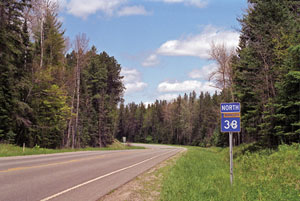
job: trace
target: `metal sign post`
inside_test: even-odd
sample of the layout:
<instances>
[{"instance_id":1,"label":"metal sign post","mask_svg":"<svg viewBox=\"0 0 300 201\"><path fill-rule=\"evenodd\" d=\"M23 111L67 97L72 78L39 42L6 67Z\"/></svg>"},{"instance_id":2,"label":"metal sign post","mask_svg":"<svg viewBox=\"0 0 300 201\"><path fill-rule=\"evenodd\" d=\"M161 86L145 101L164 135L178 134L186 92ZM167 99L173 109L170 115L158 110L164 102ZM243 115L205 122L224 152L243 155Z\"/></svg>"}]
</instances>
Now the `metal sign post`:
<instances>
[{"instance_id":1,"label":"metal sign post","mask_svg":"<svg viewBox=\"0 0 300 201\"><path fill-rule=\"evenodd\" d=\"M229 149L230 155L230 180L232 186L233 183L233 153L232 138L232 132L229 132L229 139L230 151Z\"/></svg>"},{"instance_id":2,"label":"metal sign post","mask_svg":"<svg viewBox=\"0 0 300 201\"><path fill-rule=\"evenodd\" d=\"M233 132L240 132L241 127L240 126L240 103L221 103L221 132L229 132L229 140L230 164L230 178L231 186L233 183Z\"/></svg>"}]
</instances>

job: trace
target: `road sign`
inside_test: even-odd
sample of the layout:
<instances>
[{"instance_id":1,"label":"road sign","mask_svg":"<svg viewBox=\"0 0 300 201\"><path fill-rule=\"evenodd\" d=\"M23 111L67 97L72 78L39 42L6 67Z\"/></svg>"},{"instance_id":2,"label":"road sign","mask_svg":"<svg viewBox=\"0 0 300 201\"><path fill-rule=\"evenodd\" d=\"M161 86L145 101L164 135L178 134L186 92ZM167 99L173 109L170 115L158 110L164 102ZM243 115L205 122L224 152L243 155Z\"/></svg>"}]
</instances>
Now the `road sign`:
<instances>
[{"instance_id":1,"label":"road sign","mask_svg":"<svg viewBox=\"0 0 300 201\"><path fill-rule=\"evenodd\" d=\"M221 103L221 132L240 132L241 128L240 127L240 103Z\"/></svg>"},{"instance_id":2,"label":"road sign","mask_svg":"<svg viewBox=\"0 0 300 201\"><path fill-rule=\"evenodd\" d=\"M230 156L230 178L231 186L233 183L233 155L232 136L233 132L240 132L241 128L240 127L240 103L221 103L221 132L229 132L229 144L230 150L229 148Z\"/></svg>"}]
</instances>

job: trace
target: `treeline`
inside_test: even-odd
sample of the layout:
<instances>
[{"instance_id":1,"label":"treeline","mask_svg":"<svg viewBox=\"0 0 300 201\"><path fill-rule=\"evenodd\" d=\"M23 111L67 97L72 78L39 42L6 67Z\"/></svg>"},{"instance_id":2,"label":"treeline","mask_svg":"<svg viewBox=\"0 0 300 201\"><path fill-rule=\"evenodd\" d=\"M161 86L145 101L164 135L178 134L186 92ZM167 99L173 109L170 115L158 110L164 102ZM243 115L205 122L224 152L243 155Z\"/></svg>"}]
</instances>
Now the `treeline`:
<instances>
[{"instance_id":1,"label":"treeline","mask_svg":"<svg viewBox=\"0 0 300 201\"><path fill-rule=\"evenodd\" d=\"M275 147L282 143L300 142L300 36L300 5L299 1L291 0L249 0L249 7L243 18L239 20L242 26L239 46L237 51L237 55L232 59L233 79L236 100L242 103L242 118L243 126L242 133L250 140L258 142L262 146Z\"/></svg>"},{"instance_id":2,"label":"treeline","mask_svg":"<svg viewBox=\"0 0 300 201\"><path fill-rule=\"evenodd\" d=\"M226 44L212 44L210 53L211 59L217 63L218 69L210 75L210 80L222 91L221 95L201 94L198 99L194 93L189 96L179 97L174 102L158 101L146 108L143 104L137 105L132 103L126 106L122 105L119 111L120 115L118 137L126 136L133 141L194 145L216 145L220 146L227 145L228 140L225 134L220 134L220 126L219 102L241 102L242 132L234 136L236 144L254 142L263 147L276 147L280 144L285 143L290 144L294 142L300 142L300 12L300 2L293 0L248 0L249 6L244 15L239 21L241 25L241 32L239 45L236 50L227 49Z\"/></svg>"},{"instance_id":3,"label":"treeline","mask_svg":"<svg viewBox=\"0 0 300 201\"><path fill-rule=\"evenodd\" d=\"M121 139L124 135L131 141L194 145L207 146L212 145L227 146L227 135L220 133L219 108L221 102L240 102L242 107L242 133L235 135L235 144L251 142L255 142L264 147L275 147L282 143L300 142L300 2L295 0L248 0L249 7L239 21L242 25L239 45L235 51L228 50L225 44L212 44L210 55L219 67L209 78L222 93L212 95L205 93L180 96L172 102L158 101L149 105L131 103L125 106L122 100L122 95L124 88L120 74L121 67L115 59L104 52L99 54L94 46L89 49L89 41L85 34L78 34L72 42L64 36L62 24L58 19L58 7L50 0L0 0L0 142L14 143L20 145L24 143L31 147L37 145L50 148L67 147L102 146L112 142L114 137Z\"/></svg>"},{"instance_id":4,"label":"treeline","mask_svg":"<svg viewBox=\"0 0 300 201\"><path fill-rule=\"evenodd\" d=\"M219 133L220 127L219 121L220 117L219 111L220 109L220 103L224 96L216 93L212 96L208 93L201 93L199 96L194 92L188 95L186 94L182 97L180 96L175 100L171 102L157 100L155 103L147 105L147 106L142 103L138 104L132 103L127 105L121 104L119 110L119 126L117 136L116 136L119 140L126 136L129 141L152 143L175 144L199 146L209 146L213 145L222 146L228 144L227 136Z\"/></svg>"},{"instance_id":5,"label":"treeline","mask_svg":"<svg viewBox=\"0 0 300 201\"><path fill-rule=\"evenodd\" d=\"M116 128L117 106L122 97L123 87L120 74L121 67L115 59L104 52L98 54L94 46L89 50L88 40L85 34L78 34L72 43L64 34L62 24L58 19L58 6L49 0L0 0L0 7L0 126L0 142L13 143L20 145L24 143L28 146L32 147L36 145L51 148L67 147L104 146L112 141Z\"/></svg>"}]
</instances>

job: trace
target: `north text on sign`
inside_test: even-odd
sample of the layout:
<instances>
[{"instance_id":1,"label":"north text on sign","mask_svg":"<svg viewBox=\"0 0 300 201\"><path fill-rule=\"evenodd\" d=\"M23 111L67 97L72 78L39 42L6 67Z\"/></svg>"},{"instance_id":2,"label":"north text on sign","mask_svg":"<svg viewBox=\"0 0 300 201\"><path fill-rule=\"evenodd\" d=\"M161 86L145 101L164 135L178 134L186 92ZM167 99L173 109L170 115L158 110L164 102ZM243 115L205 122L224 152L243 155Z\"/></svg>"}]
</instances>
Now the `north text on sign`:
<instances>
[{"instance_id":1,"label":"north text on sign","mask_svg":"<svg viewBox=\"0 0 300 201\"><path fill-rule=\"evenodd\" d=\"M240 110L240 109L239 105L222 105L221 108L222 106L222 111L236 111Z\"/></svg>"}]
</instances>

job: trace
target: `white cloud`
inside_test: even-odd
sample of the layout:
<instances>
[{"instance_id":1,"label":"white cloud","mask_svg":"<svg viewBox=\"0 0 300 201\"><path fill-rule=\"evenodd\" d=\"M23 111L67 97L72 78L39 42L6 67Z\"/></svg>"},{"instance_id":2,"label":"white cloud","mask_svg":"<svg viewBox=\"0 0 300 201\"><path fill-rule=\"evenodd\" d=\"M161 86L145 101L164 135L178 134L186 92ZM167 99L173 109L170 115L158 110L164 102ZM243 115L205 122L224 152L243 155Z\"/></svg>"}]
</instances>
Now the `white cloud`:
<instances>
[{"instance_id":1,"label":"white cloud","mask_svg":"<svg viewBox=\"0 0 300 201\"><path fill-rule=\"evenodd\" d=\"M147 109L148 105L150 105L154 104L154 102L148 101L147 101L142 103L144 104L144 105Z\"/></svg>"},{"instance_id":2,"label":"white cloud","mask_svg":"<svg viewBox=\"0 0 300 201\"><path fill-rule=\"evenodd\" d=\"M208 80L211 73L215 71L217 69L217 65L214 63L213 63L206 65L199 69L195 69L193 70L188 74L190 78L197 79Z\"/></svg>"},{"instance_id":3,"label":"white cloud","mask_svg":"<svg viewBox=\"0 0 300 201\"><path fill-rule=\"evenodd\" d=\"M122 8L120 8L122 9L118 11L118 15L121 16L139 15L146 15L151 14L142 6L127 6Z\"/></svg>"},{"instance_id":4,"label":"white cloud","mask_svg":"<svg viewBox=\"0 0 300 201\"><path fill-rule=\"evenodd\" d=\"M154 66L158 64L159 63L158 56L155 54L151 54L150 56L146 58L146 60L141 64L146 67L150 66Z\"/></svg>"},{"instance_id":5,"label":"white cloud","mask_svg":"<svg viewBox=\"0 0 300 201\"><path fill-rule=\"evenodd\" d=\"M206 82L202 82L194 80L186 80L188 81L178 82L173 82L175 83L167 82L163 82L158 85L158 91L161 92L169 93L176 92L180 93L181 92L191 92L193 91L198 92L202 91L205 92L214 93L216 90L219 91L218 89L214 88L212 83L207 81Z\"/></svg>"},{"instance_id":6,"label":"white cloud","mask_svg":"<svg viewBox=\"0 0 300 201\"><path fill-rule=\"evenodd\" d=\"M212 96L215 92L220 93L220 90L212 86L214 84L208 81L202 82L194 80L185 80L187 81L179 82L163 82L159 84L157 89L160 93L164 93L159 96L158 95L158 100L164 100L171 101L177 99L179 95L183 95L185 93L189 93L193 91L194 91L199 94L201 92L207 93L205 92L209 92Z\"/></svg>"},{"instance_id":7,"label":"white cloud","mask_svg":"<svg viewBox=\"0 0 300 201\"><path fill-rule=\"evenodd\" d=\"M158 98L158 100L163 100L170 101L174 100L178 98L179 94L162 94L164 95L160 95Z\"/></svg>"},{"instance_id":8,"label":"white cloud","mask_svg":"<svg viewBox=\"0 0 300 201\"><path fill-rule=\"evenodd\" d=\"M129 1L127 0L74 0L70 0L70 1L66 6L68 14L69 13L75 16L80 17L85 19L86 18L90 15L99 12L105 13L103 14L110 16L116 15L120 16L139 15L146 15L151 14L142 6L127 6L121 7ZM65 2L67 0L51 0L54 1L63 1Z\"/></svg>"},{"instance_id":9,"label":"white cloud","mask_svg":"<svg viewBox=\"0 0 300 201\"><path fill-rule=\"evenodd\" d=\"M201 0L155 0L157 1L161 1L165 3L184 3L185 5L194 6L201 8L205 7L207 5L207 1Z\"/></svg>"},{"instance_id":10,"label":"white cloud","mask_svg":"<svg viewBox=\"0 0 300 201\"><path fill-rule=\"evenodd\" d=\"M140 74L136 69L132 69L122 68L121 71L121 75L125 77L123 79L125 83L135 82L136 80L140 80Z\"/></svg>"},{"instance_id":11,"label":"white cloud","mask_svg":"<svg viewBox=\"0 0 300 201\"><path fill-rule=\"evenodd\" d=\"M202 84L201 82L194 80L186 80L188 81L180 82L176 82L172 83L168 82L163 82L158 85L158 91L161 92L178 92L195 91L199 91L200 87L201 89Z\"/></svg>"},{"instance_id":12,"label":"white cloud","mask_svg":"<svg viewBox=\"0 0 300 201\"><path fill-rule=\"evenodd\" d=\"M68 3L67 7L67 11L71 14L78 17L87 18L88 15L94 14L98 11L101 11L108 15L113 15L114 11L127 1L128 0L108 0L110 1L104 0L72 0Z\"/></svg>"},{"instance_id":13,"label":"white cloud","mask_svg":"<svg viewBox=\"0 0 300 201\"><path fill-rule=\"evenodd\" d=\"M148 86L147 84L141 81L141 76L139 72L135 69L122 68L121 73L122 77L123 76L125 77L123 78L125 87L126 88L125 93L131 93L141 91Z\"/></svg>"},{"instance_id":14,"label":"white cloud","mask_svg":"<svg viewBox=\"0 0 300 201\"><path fill-rule=\"evenodd\" d=\"M154 66L159 63L158 59L158 55L173 56L191 56L198 57L202 59L210 59L209 52L213 41L216 45L221 44L225 44L227 48L231 49L237 47L239 42L239 33L234 31L225 30L208 25L204 29L201 33L197 35L193 35L180 39L167 41L164 43L152 54L141 64L144 66Z\"/></svg>"},{"instance_id":15,"label":"white cloud","mask_svg":"<svg viewBox=\"0 0 300 201\"><path fill-rule=\"evenodd\" d=\"M148 86L147 85L147 84L143 82L135 81L137 82L129 83L125 83L125 85L126 91L125 91L127 94L130 93L141 91Z\"/></svg>"},{"instance_id":16,"label":"white cloud","mask_svg":"<svg viewBox=\"0 0 300 201\"><path fill-rule=\"evenodd\" d=\"M158 54L172 56L192 56L199 57L203 59L209 59L209 52L212 41L216 44L225 44L229 48L233 48L237 47L239 40L239 34L238 32L223 30L216 28L212 26L206 26L204 30L200 35L190 36L184 39L175 40L171 40L166 42L160 46L156 52Z\"/></svg>"}]
</instances>

